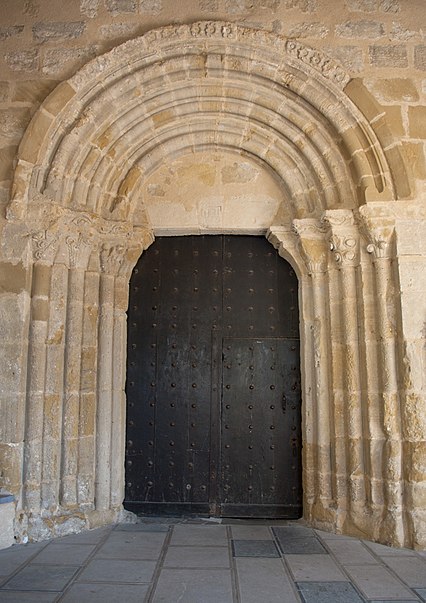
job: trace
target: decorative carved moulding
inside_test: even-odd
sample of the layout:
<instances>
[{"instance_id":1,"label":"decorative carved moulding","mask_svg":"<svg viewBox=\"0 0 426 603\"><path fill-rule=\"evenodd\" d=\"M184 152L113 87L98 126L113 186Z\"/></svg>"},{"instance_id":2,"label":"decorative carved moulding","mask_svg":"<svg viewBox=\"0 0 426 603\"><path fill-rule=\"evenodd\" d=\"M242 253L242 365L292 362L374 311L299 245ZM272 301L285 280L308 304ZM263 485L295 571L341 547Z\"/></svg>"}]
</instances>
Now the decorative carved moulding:
<instances>
[{"instance_id":1,"label":"decorative carved moulding","mask_svg":"<svg viewBox=\"0 0 426 603\"><path fill-rule=\"evenodd\" d=\"M340 210L327 210L324 214L322 220L330 229L329 244L335 260L340 267L348 266L355 267L359 264L360 258L360 241L358 224L355 216L353 210L338 209Z\"/></svg>"}]
</instances>

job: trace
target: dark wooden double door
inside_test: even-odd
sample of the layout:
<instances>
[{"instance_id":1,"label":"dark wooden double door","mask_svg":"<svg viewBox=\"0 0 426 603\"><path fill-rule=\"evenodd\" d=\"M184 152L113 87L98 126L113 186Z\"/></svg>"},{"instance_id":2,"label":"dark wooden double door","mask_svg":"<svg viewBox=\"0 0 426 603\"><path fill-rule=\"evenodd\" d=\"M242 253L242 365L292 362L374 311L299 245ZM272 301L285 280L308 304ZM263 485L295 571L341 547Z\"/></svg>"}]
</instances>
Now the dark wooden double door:
<instances>
[{"instance_id":1,"label":"dark wooden double door","mask_svg":"<svg viewBox=\"0 0 426 603\"><path fill-rule=\"evenodd\" d=\"M263 237L240 236L159 237L139 260L131 279L128 324L126 483L125 508L141 514L208 514L217 516L298 518L302 513L301 463L301 409L297 279L291 267Z\"/></svg>"}]
</instances>

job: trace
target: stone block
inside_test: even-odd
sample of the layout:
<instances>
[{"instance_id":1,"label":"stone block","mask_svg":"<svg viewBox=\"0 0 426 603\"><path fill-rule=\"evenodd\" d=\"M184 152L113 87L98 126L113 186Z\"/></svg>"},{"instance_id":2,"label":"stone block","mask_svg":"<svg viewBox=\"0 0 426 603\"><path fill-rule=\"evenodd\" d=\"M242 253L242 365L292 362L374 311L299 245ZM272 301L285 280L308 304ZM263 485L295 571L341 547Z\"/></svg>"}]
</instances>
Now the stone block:
<instances>
[{"instance_id":1,"label":"stone block","mask_svg":"<svg viewBox=\"0 0 426 603\"><path fill-rule=\"evenodd\" d=\"M312 13L318 11L318 0L282 0L281 5L284 9L298 9L304 13ZM271 6L267 6L268 2L261 2L262 8L271 8ZM280 3L275 0L275 1L276 7Z\"/></svg>"},{"instance_id":2,"label":"stone block","mask_svg":"<svg viewBox=\"0 0 426 603\"><path fill-rule=\"evenodd\" d=\"M7 139L10 141L19 141L21 138L24 131L30 120L30 110L26 108L17 107L3 110L0 110L0 138Z\"/></svg>"},{"instance_id":3,"label":"stone block","mask_svg":"<svg viewBox=\"0 0 426 603\"><path fill-rule=\"evenodd\" d=\"M362 49L357 46L351 46L328 47L325 49L328 55L334 58L341 63L341 65L350 71L356 73L360 72L364 67L364 58Z\"/></svg>"},{"instance_id":4,"label":"stone block","mask_svg":"<svg viewBox=\"0 0 426 603\"><path fill-rule=\"evenodd\" d=\"M11 96L11 101L30 103L34 106L37 106L44 100L57 84L56 80L42 80L38 79L34 80L16 81Z\"/></svg>"},{"instance_id":5,"label":"stone block","mask_svg":"<svg viewBox=\"0 0 426 603\"><path fill-rule=\"evenodd\" d=\"M288 35L292 38L313 38L320 39L324 38L328 35L329 31L329 27L324 24L320 22L304 22L296 25L291 28Z\"/></svg>"},{"instance_id":6,"label":"stone block","mask_svg":"<svg viewBox=\"0 0 426 603\"><path fill-rule=\"evenodd\" d=\"M337 25L335 29L335 32L338 37L349 38L357 38L376 39L382 37L385 32L384 24L376 21L350 21Z\"/></svg>"},{"instance_id":7,"label":"stone block","mask_svg":"<svg viewBox=\"0 0 426 603\"><path fill-rule=\"evenodd\" d=\"M105 6L107 10L114 16L116 16L122 13L136 13L136 0L105 0Z\"/></svg>"},{"instance_id":8,"label":"stone block","mask_svg":"<svg viewBox=\"0 0 426 603\"><path fill-rule=\"evenodd\" d=\"M78 68L88 61L96 56L96 49L93 45L87 47L54 49L45 51L42 60L42 72L46 75L54 76L60 78L64 78L71 75Z\"/></svg>"},{"instance_id":9,"label":"stone block","mask_svg":"<svg viewBox=\"0 0 426 603\"><path fill-rule=\"evenodd\" d=\"M14 37L22 33L24 29L24 25L14 25L12 26L0 27L0 41L3 41L11 37Z\"/></svg>"},{"instance_id":10,"label":"stone block","mask_svg":"<svg viewBox=\"0 0 426 603\"><path fill-rule=\"evenodd\" d=\"M99 0L80 0L80 13L91 19L97 16L97 14L99 6Z\"/></svg>"},{"instance_id":11,"label":"stone block","mask_svg":"<svg viewBox=\"0 0 426 603\"><path fill-rule=\"evenodd\" d=\"M22 50L10 52L5 53L4 58L6 63L12 71L16 71L33 72L38 70L39 62L39 52L35 48L30 50Z\"/></svg>"},{"instance_id":12,"label":"stone block","mask_svg":"<svg viewBox=\"0 0 426 603\"><path fill-rule=\"evenodd\" d=\"M13 145L11 146L7 146L0 149L0 182L9 180L12 176L15 157L19 145ZM0 293L4 285L2 275L0 270Z\"/></svg>"},{"instance_id":13,"label":"stone block","mask_svg":"<svg viewBox=\"0 0 426 603\"><path fill-rule=\"evenodd\" d=\"M415 83L412 79L406 78L376 78L372 79L365 79L364 83L366 87L376 98L381 103L388 104L406 102L417 102L419 99L419 94Z\"/></svg>"},{"instance_id":14,"label":"stone block","mask_svg":"<svg viewBox=\"0 0 426 603\"><path fill-rule=\"evenodd\" d=\"M199 0L199 6L200 10L208 12L213 12L217 11L219 7L219 3L218 0Z\"/></svg>"},{"instance_id":15,"label":"stone block","mask_svg":"<svg viewBox=\"0 0 426 603\"><path fill-rule=\"evenodd\" d=\"M420 142L419 143L411 142L403 142L403 148L407 163L410 167L414 177L421 179L426 179L426 169L425 152L424 143Z\"/></svg>"},{"instance_id":16,"label":"stone block","mask_svg":"<svg viewBox=\"0 0 426 603\"><path fill-rule=\"evenodd\" d=\"M419 138L426 139L426 106L408 106L409 130L409 135L413 138Z\"/></svg>"},{"instance_id":17,"label":"stone block","mask_svg":"<svg viewBox=\"0 0 426 603\"><path fill-rule=\"evenodd\" d=\"M417 69L421 70L426 71L426 45L419 45L414 47L414 65Z\"/></svg>"},{"instance_id":18,"label":"stone block","mask_svg":"<svg viewBox=\"0 0 426 603\"><path fill-rule=\"evenodd\" d=\"M369 13L378 11L386 13L395 13L399 12L400 8L398 0L346 0L346 5L349 10L353 12L364 12Z\"/></svg>"},{"instance_id":19,"label":"stone block","mask_svg":"<svg viewBox=\"0 0 426 603\"><path fill-rule=\"evenodd\" d=\"M140 0L140 7L139 9L141 13L151 13L156 14L160 13L163 7L163 0Z\"/></svg>"},{"instance_id":20,"label":"stone block","mask_svg":"<svg viewBox=\"0 0 426 603\"><path fill-rule=\"evenodd\" d=\"M369 52L370 62L372 66L383 68L381 67L398 68L404 68L408 67L408 61L407 50L405 46L393 45L387 45L383 46L369 46Z\"/></svg>"},{"instance_id":21,"label":"stone block","mask_svg":"<svg viewBox=\"0 0 426 603\"><path fill-rule=\"evenodd\" d=\"M0 550L9 547L15 543L14 533L15 504L13 495L6 493L0 493Z\"/></svg>"},{"instance_id":22,"label":"stone block","mask_svg":"<svg viewBox=\"0 0 426 603\"><path fill-rule=\"evenodd\" d=\"M84 33L86 25L82 20L78 22L58 22L36 23L32 29L34 40L40 42L57 41L61 41L78 38Z\"/></svg>"}]
</instances>

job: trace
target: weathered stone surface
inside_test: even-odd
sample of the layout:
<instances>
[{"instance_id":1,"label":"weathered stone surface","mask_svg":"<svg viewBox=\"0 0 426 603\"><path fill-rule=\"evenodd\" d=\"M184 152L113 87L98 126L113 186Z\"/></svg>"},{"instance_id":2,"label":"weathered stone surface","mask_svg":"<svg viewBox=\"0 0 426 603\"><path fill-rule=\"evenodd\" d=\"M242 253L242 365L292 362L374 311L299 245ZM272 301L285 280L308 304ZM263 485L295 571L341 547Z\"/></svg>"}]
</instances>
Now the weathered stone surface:
<instances>
[{"instance_id":1,"label":"weathered stone surface","mask_svg":"<svg viewBox=\"0 0 426 603\"><path fill-rule=\"evenodd\" d=\"M42 72L49 76L62 77L69 75L75 71L75 68L81 65L88 60L96 55L96 49L92 46L79 48L58 49L46 50L43 55L42 64Z\"/></svg>"},{"instance_id":2,"label":"weathered stone surface","mask_svg":"<svg viewBox=\"0 0 426 603\"><path fill-rule=\"evenodd\" d=\"M357 46L340 46L338 47L327 47L327 53L334 58L340 62L345 68L349 70L353 73L357 73L361 71L364 67L364 62L363 53L361 49Z\"/></svg>"},{"instance_id":3,"label":"weathered stone surface","mask_svg":"<svg viewBox=\"0 0 426 603\"><path fill-rule=\"evenodd\" d=\"M38 69L39 59L39 55L38 50L34 49L24 50L10 52L6 52L4 57L5 61L12 71L16 71L33 72Z\"/></svg>"},{"instance_id":4,"label":"weathered stone surface","mask_svg":"<svg viewBox=\"0 0 426 603\"><path fill-rule=\"evenodd\" d=\"M108 11L114 15L118 15L122 13L132 13L136 12L136 0L105 0L105 5Z\"/></svg>"},{"instance_id":5,"label":"weathered stone surface","mask_svg":"<svg viewBox=\"0 0 426 603\"><path fill-rule=\"evenodd\" d=\"M414 138L426 138L426 107L422 106L411 106L408 108L409 130L410 135Z\"/></svg>"},{"instance_id":6,"label":"weathered stone surface","mask_svg":"<svg viewBox=\"0 0 426 603\"><path fill-rule=\"evenodd\" d=\"M419 45L414 48L414 64L417 69L425 71L426 69L426 46L424 45Z\"/></svg>"},{"instance_id":7,"label":"weathered stone surface","mask_svg":"<svg viewBox=\"0 0 426 603\"><path fill-rule=\"evenodd\" d=\"M36 80L25 80L16 82L12 94L12 101L30 103L34 106L36 106L42 102L55 87L57 84L57 80L42 80L38 79Z\"/></svg>"},{"instance_id":8,"label":"weathered stone surface","mask_svg":"<svg viewBox=\"0 0 426 603\"><path fill-rule=\"evenodd\" d=\"M383 23L375 21L348 21L342 24L337 25L335 31L337 36L345 38L359 38L374 39L382 37L385 31Z\"/></svg>"},{"instance_id":9,"label":"weathered stone surface","mask_svg":"<svg viewBox=\"0 0 426 603\"><path fill-rule=\"evenodd\" d=\"M212 12L217 11L219 7L219 3L218 0L199 0L199 6L202 11Z\"/></svg>"},{"instance_id":10,"label":"weathered stone surface","mask_svg":"<svg viewBox=\"0 0 426 603\"><path fill-rule=\"evenodd\" d=\"M346 0L346 5L351 11L358 12L364 12L368 13L377 11L395 13L399 12L400 8L398 0Z\"/></svg>"},{"instance_id":11,"label":"weathered stone surface","mask_svg":"<svg viewBox=\"0 0 426 603\"><path fill-rule=\"evenodd\" d=\"M32 30L34 39L40 42L45 42L53 40L61 41L69 39L74 39L79 37L84 33L85 27L85 23L82 21L78 22L58 22L38 23L33 26Z\"/></svg>"},{"instance_id":12,"label":"weathered stone surface","mask_svg":"<svg viewBox=\"0 0 426 603\"><path fill-rule=\"evenodd\" d=\"M412 102L417 102L419 99L419 93L415 83L413 80L406 78L389 78L385 79L365 79L365 84L369 91L377 98L379 102L385 103Z\"/></svg>"},{"instance_id":13,"label":"weathered stone surface","mask_svg":"<svg viewBox=\"0 0 426 603\"><path fill-rule=\"evenodd\" d=\"M80 0L80 12L84 15L91 19L92 19L97 16L98 9L99 5L99 0Z\"/></svg>"},{"instance_id":14,"label":"weathered stone surface","mask_svg":"<svg viewBox=\"0 0 426 603\"><path fill-rule=\"evenodd\" d=\"M24 25L16 25L14 26L4 27L0 27L0 41L2 41L8 39L8 38L16 36L22 33L24 29Z\"/></svg>"},{"instance_id":15,"label":"weathered stone surface","mask_svg":"<svg viewBox=\"0 0 426 603\"><path fill-rule=\"evenodd\" d=\"M407 51L405 46L392 46L389 45L385 46L370 46L369 50L370 62L373 66L380 67L403 68L408 66L408 60Z\"/></svg>"},{"instance_id":16,"label":"weathered stone surface","mask_svg":"<svg viewBox=\"0 0 426 603\"><path fill-rule=\"evenodd\" d=\"M329 32L329 28L321 22L303 22L292 27L289 32L289 37L300 38L325 38Z\"/></svg>"}]
</instances>

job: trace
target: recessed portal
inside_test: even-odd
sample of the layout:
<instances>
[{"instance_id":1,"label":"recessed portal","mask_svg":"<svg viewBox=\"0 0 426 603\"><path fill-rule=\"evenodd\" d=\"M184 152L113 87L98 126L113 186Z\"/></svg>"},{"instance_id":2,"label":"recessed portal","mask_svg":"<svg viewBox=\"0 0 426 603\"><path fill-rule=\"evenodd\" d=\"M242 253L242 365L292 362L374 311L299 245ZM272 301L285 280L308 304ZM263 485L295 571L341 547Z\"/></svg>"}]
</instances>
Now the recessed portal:
<instances>
[{"instance_id":1,"label":"recessed portal","mask_svg":"<svg viewBox=\"0 0 426 603\"><path fill-rule=\"evenodd\" d=\"M239 236L189 236L185 237L161 237L143 254L133 272L130 287L128 343L126 481L125 508L138 513L172 514L193 513L240 517L300 517L302 513L301 460L301 397L299 355L298 282L292 268L263 237Z\"/></svg>"}]
</instances>

